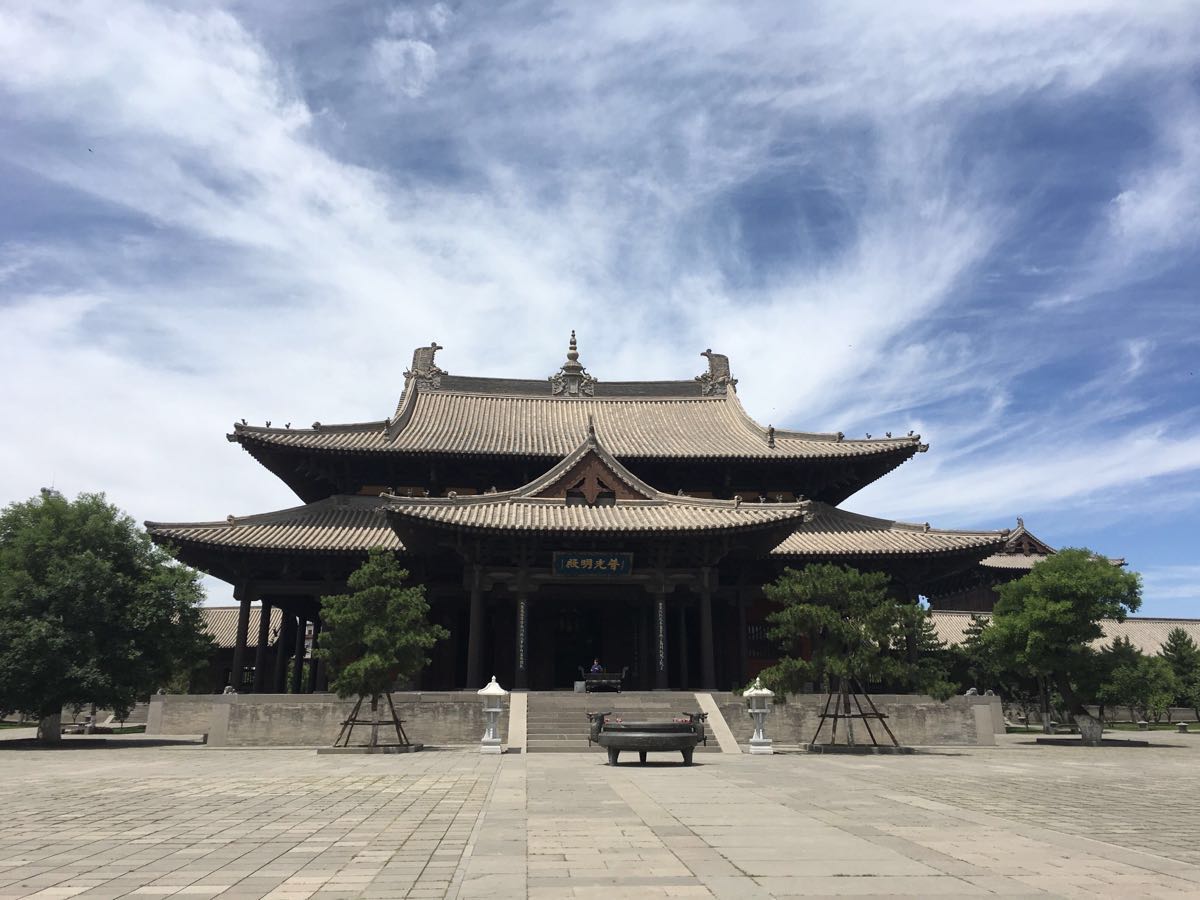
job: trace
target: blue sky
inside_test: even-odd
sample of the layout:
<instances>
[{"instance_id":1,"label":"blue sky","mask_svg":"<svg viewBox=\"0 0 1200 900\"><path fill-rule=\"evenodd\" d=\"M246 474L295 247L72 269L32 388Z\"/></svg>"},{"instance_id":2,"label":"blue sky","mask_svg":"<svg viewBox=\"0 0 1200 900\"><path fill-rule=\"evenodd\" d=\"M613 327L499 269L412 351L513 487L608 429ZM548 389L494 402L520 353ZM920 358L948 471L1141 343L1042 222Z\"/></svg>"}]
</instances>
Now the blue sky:
<instances>
[{"instance_id":1,"label":"blue sky","mask_svg":"<svg viewBox=\"0 0 1200 900\"><path fill-rule=\"evenodd\" d=\"M761 422L802 429L923 433L933 448L847 502L848 509L953 527L1010 527L1019 514L1043 540L1123 556L1146 577L1145 615L1200 616L1200 302L1200 8L1192 3L638 3L126 3L6 3L0 11L0 345L5 361L0 501L24 498L50 482L69 493L100 488L139 519L211 519L292 505L289 491L223 436L233 421L358 421L390 413L414 346L437 339L450 372L543 377L558 368L569 329L578 329L583 361L599 379L691 377L706 346L730 354L743 403Z\"/></svg>"}]
</instances>

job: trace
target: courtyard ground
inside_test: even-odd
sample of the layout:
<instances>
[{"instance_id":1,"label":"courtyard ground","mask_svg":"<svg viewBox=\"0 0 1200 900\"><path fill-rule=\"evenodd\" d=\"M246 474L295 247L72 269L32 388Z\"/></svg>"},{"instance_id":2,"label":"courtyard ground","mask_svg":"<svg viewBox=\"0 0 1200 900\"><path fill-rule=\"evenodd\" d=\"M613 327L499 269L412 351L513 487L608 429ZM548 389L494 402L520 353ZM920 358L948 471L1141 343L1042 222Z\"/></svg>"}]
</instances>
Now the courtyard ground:
<instances>
[{"instance_id":1,"label":"courtyard ground","mask_svg":"<svg viewBox=\"0 0 1200 900\"><path fill-rule=\"evenodd\" d=\"M907 757L760 756L704 754L692 769L670 764L609 768L600 754L540 754L487 757L465 750L438 750L403 756L318 756L311 750L223 750L190 744L156 745L135 737L75 742L55 751L27 749L10 730L0 742L0 898L233 897L307 898L712 897L733 899L801 896L1200 896L1200 735L1150 735L1155 745L1145 749L1035 747L1032 736L1009 735L998 748L929 750Z\"/></svg>"}]
</instances>

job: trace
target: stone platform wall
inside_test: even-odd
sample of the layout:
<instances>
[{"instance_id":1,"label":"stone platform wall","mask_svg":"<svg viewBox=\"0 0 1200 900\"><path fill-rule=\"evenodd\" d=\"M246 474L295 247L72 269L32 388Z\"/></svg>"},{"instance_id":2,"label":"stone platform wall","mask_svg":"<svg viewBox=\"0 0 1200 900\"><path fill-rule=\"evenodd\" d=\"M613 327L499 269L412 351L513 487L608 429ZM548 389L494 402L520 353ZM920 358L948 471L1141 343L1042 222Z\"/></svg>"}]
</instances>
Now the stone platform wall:
<instances>
[{"instance_id":1,"label":"stone platform wall","mask_svg":"<svg viewBox=\"0 0 1200 900\"><path fill-rule=\"evenodd\" d=\"M888 715L887 723L901 744L916 746L952 745L995 746L995 734L1004 731L999 697L957 696L943 703L923 695L871 695L878 710ZM782 744L801 744L809 741L816 729L827 696L823 694L798 694L775 706L765 725L769 737ZM742 697L726 692L714 692L713 696L739 744L747 745L754 726ZM870 742L861 720L855 720L856 742ZM887 742L886 733L873 720L871 724L880 743ZM830 721L820 735L820 742L828 741ZM846 724L844 720L839 723L839 743Z\"/></svg>"},{"instance_id":2,"label":"stone platform wall","mask_svg":"<svg viewBox=\"0 0 1200 900\"><path fill-rule=\"evenodd\" d=\"M197 695L176 694L164 695L151 695L147 720L146 735L189 735L206 734L210 731L213 707L220 696L211 694Z\"/></svg>"},{"instance_id":3,"label":"stone platform wall","mask_svg":"<svg viewBox=\"0 0 1200 900\"><path fill-rule=\"evenodd\" d=\"M211 746L331 746L354 703L331 694L244 694L240 695L160 695L152 698L148 734L207 734ZM485 729L481 703L475 692L404 692L391 695L410 741L432 745L477 744ZM370 727L355 727L354 742L365 741ZM500 724L501 737L508 735L507 705ZM369 704L364 703L358 718L370 719ZM385 727L380 740L390 741Z\"/></svg>"}]
</instances>

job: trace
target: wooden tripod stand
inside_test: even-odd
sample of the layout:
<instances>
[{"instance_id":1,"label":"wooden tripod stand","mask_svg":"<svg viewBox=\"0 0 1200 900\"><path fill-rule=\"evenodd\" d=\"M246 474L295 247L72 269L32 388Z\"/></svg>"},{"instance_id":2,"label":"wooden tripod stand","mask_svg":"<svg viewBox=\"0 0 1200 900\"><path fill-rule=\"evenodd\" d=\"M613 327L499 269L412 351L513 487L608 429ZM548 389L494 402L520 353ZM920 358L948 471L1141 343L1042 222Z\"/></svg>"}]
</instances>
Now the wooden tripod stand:
<instances>
[{"instance_id":1,"label":"wooden tripod stand","mask_svg":"<svg viewBox=\"0 0 1200 900\"><path fill-rule=\"evenodd\" d=\"M828 745L836 745L839 720L846 720L845 738L847 746L856 746L854 727L854 720L862 720L873 746L880 747L870 723L872 719L877 720L895 747L900 745L887 723L887 715L879 711L868 694L856 679L841 678L838 692L830 690L816 730L809 744L815 745L827 720L833 720ZM871 711L865 712L859 698L860 696L865 699ZM851 710L851 697L858 712ZM834 712L829 712L832 703ZM859 690L852 690L856 684Z\"/></svg>"},{"instance_id":2,"label":"wooden tripod stand","mask_svg":"<svg viewBox=\"0 0 1200 900\"><path fill-rule=\"evenodd\" d=\"M379 698L377 694L371 698L372 719L364 720L358 718L364 698L360 695L349 716L343 722L338 736L334 743L334 747L349 747L352 731L355 726L369 725L371 728L370 739L367 747L372 749L379 747L379 731L381 724ZM403 729L403 722L396 713L390 693L384 693L391 715L390 725L395 728L398 744L392 746L409 747L410 743Z\"/></svg>"}]
</instances>

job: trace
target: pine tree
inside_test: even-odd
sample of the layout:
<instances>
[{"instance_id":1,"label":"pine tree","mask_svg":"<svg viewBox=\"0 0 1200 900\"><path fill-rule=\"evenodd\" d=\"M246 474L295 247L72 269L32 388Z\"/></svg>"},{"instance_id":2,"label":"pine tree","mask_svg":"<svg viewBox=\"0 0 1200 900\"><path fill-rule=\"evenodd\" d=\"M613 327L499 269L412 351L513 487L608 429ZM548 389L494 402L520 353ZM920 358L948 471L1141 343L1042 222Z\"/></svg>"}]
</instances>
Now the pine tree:
<instances>
[{"instance_id":1,"label":"pine tree","mask_svg":"<svg viewBox=\"0 0 1200 900\"><path fill-rule=\"evenodd\" d=\"M788 567L776 581L763 587L766 597L780 607L768 616L770 638L780 643L785 653L778 663L761 673L764 681L779 690L796 692L809 682L820 685L831 676L841 681L884 682L908 685L946 697L952 688L945 677L944 662L936 657L939 644L926 610L892 596L887 575L830 564L812 564L799 571ZM919 651L912 662L902 650L907 634L917 634ZM922 658L919 647L923 634L928 653Z\"/></svg>"},{"instance_id":2,"label":"pine tree","mask_svg":"<svg viewBox=\"0 0 1200 900\"><path fill-rule=\"evenodd\" d=\"M1192 694L1195 690L1192 686L1200 682L1200 648L1183 628L1177 627L1170 631L1159 653L1170 667L1176 679L1180 693L1173 701L1176 705L1191 706Z\"/></svg>"},{"instance_id":3,"label":"pine tree","mask_svg":"<svg viewBox=\"0 0 1200 900\"><path fill-rule=\"evenodd\" d=\"M368 559L348 580L351 593L322 597L321 614L324 625L320 646L315 655L329 664L331 676L330 687L342 698L357 696L360 702L370 698L375 724L372 728L370 747L378 744L379 698L394 688L397 682L411 680L429 663L428 652L438 641L450 636L445 628L427 621L429 609L422 586L406 586L409 573L400 566L391 552L376 547L370 551Z\"/></svg>"}]
</instances>

